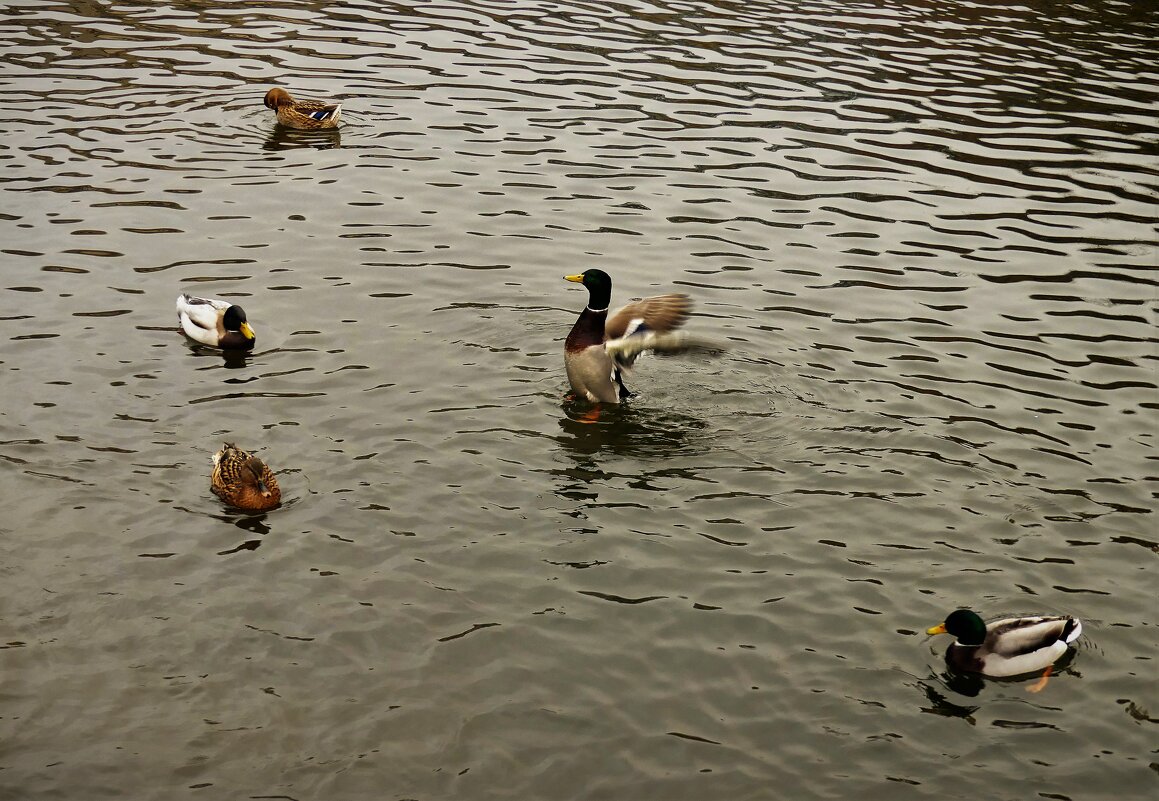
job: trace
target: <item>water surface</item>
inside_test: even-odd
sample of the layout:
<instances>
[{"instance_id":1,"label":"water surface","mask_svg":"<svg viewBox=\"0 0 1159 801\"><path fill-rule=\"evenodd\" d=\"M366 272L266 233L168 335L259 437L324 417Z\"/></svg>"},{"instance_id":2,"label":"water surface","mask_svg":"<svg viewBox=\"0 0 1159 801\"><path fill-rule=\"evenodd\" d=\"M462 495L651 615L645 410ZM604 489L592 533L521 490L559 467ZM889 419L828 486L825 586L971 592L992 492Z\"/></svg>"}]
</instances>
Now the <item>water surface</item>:
<instances>
[{"instance_id":1,"label":"water surface","mask_svg":"<svg viewBox=\"0 0 1159 801\"><path fill-rule=\"evenodd\" d=\"M1155 14L1146 4L802 3L284 3L14 4L2 24L0 468L8 511L1 526L0 798L587 799L950 798L1132 798L1155 792L1157 311ZM587 298L561 276L590 267L612 274L615 300L681 290L698 304L690 329L730 342L723 358L644 359L630 381L637 397L591 424L566 392L561 341ZM945 674L941 641L923 633L954 607L1077 614L1085 623L1078 652L1037 696L1025 681L967 682ZM209 456L226 439L259 452L278 472L287 503L260 517L226 510L208 490ZM234 358L187 343L176 331L172 300L182 289L243 304L259 334L255 352ZM346 125L331 135L278 130L260 98L271 85L344 102Z\"/></svg>"}]
</instances>

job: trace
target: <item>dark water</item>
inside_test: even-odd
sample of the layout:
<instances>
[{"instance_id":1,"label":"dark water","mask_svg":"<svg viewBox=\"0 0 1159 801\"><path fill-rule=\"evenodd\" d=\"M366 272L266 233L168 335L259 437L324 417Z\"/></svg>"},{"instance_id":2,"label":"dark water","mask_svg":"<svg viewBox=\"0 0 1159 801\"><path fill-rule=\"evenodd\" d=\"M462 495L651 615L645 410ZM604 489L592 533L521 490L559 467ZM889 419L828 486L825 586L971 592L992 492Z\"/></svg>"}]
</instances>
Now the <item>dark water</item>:
<instances>
[{"instance_id":1,"label":"dark water","mask_svg":"<svg viewBox=\"0 0 1159 801\"><path fill-rule=\"evenodd\" d=\"M6 510L0 529L0 799L410 799L1145 798L1156 791L1158 613L1155 601L1159 282L1155 236L1159 89L1154 5L1121 3L285 3L14 3L3 17L0 161L0 467ZM694 330L732 342L724 358L641 362L631 404L585 424L583 406L566 400L561 341L586 296L561 276L596 265L615 277L614 300L678 289L695 297ZM1086 627L1076 655L1037 696L1022 681L963 684L944 675L941 641L923 632L959 604L990 614L1030 611L1078 614ZM286 505L257 518L227 511L208 491L209 456L225 438L260 452L280 474ZM242 360L192 346L173 330L177 291L233 298L250 312L259 347ZM279 132L260 98L274 84L346 104L339 134Z\"/></svg>"}]
</instances>

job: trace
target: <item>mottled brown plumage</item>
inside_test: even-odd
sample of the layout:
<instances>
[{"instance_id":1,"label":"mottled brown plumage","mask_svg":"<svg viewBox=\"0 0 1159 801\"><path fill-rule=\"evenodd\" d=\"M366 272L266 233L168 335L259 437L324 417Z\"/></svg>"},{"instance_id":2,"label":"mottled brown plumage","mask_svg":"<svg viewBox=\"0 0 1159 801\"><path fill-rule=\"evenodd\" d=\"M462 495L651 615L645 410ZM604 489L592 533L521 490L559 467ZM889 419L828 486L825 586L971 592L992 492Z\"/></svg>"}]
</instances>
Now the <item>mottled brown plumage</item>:
<instances>
[{"instance_id":1,"label":"mottled brown plumage","mask_svg":"<svg viewBox=\"0 0 1159 801\"><path fill-rule=\"evenodd\" d=\"M341 116L341 105L308 99L294 100L286 90L276 86L268 91L264 99L264 105L275 111L278 123L288 127L304 130L336 129Z\"/></svg>"},{"instance_id":2,"label":"mottled brown plumage","mask_svg":"<svg viewBox=\"0 0 1159 801\"><path fill-rule=\"evenodd\" d=\"M230 443L225 443L223 448L214 455L211 479L211 490L230 506L249 511L264 511L277 507L281 500L281 492L274 474L262 460Z\"/></svg>"}]
</instances>

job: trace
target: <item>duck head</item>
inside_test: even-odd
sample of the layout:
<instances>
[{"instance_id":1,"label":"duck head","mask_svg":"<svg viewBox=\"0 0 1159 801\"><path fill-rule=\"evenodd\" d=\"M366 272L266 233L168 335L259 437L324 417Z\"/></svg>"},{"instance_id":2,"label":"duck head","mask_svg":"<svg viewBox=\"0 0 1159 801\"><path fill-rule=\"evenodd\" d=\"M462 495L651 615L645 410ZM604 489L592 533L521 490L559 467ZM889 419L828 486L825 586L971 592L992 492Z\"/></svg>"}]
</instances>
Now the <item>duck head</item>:
<instances>
[{"instance_id":1,"label":"duck head","mask_svg":"<svg viewBox=\"0 0 1159 801\"><path fill-rule=\"evenodd\" d=\"M251 341L255 340L255 333L252 328L248 323L244 309L236 305L231 305L225 312L222 319L222 326L226 332L239 332L246 340Z\"/></svg>"},{"instance_id":2,"label":"duck head","mask_svg":"<svg viewBox=\"0 0 1159 801\"><path fill-rule=\"evenodd\" d=\"M287 91L279 87L274 87L267 92L264 99L264 105L269 108L276 110L278 107L292 104L293 100Z\"/></svg>"},{"instance_id":3,"label":"duck head","mask_svg":"<svg viewBox=\"0 0 1159 801\"><path fill-rule=\"evenodd\" d=\"M986 626L981 617L971 610L959 609L948 615L944 622L927 630L928 635L948 633L954 636L960 645L977 646L984 643L986 635Z\"/></svg>"},{"instance_id":4,"label":"duck head","mask_svg":"<svg viewBox=\"0 0 1159 801\"><path fill-rule=\"evenodd\" d=\"M589 299L588 308L598 311L607 309L610 303L612 282L610 276L604 271L597 269L589 269L580 274L565 276L566 280L582 284L589 290Z\"/></svg>"}]
</instances>

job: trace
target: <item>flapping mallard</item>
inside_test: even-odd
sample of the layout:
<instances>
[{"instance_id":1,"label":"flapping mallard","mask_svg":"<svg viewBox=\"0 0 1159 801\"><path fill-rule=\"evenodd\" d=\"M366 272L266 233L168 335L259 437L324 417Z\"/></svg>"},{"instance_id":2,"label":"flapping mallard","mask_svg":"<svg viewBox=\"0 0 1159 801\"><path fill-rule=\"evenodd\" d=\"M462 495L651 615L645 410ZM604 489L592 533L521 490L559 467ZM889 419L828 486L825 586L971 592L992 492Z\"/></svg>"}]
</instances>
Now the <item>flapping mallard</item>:
<instances>
[{"instance_id":1,"label":"flapping mallard","mask_svg":"<svg viewBox=\"0 0 1159 801\"><path fill-rule=\"evenodd\" d=\"M248 323L245 312L241 307L221 300L196 297L183 293L177 297L176 305L180 326L188 337L202 344L223 349L251 350L255 343L255 333Z\"/></svg>"},{"instance_id":2,"label":"flapping mallard","mask_svg":"<svg viewBox=\"0 0 1159 801\"><path fill-rule=\"evenodd\" d=\"M230 506L247 511L265 511L280 505L281 492L274 474L262 460L230 443L225 443L223 448L214 454L211 481L211 490Z\"/></svg>"},{"instance_id":3,"label":"flapping mallard","mask_svg":"<svg viewBox=\"0 0 1159 801\"><path fill-rule=\"evenodd\" d=\"M276 86L267 92L264 99L264 105L276 112L277 121L287 127L305 130L331 129L337 127L341 116L341 105L308 99L296 100L285 90Z\"/></svg>"},{"instance_id":4,"label":"flapping mallard","mask_svg":"<svg viewBox=\"0 0 1159 801\"><path fill-rule=\"evenodd\" d=\"M953 669L995 677L1009 677L1046 670L1048 676L1052 664L1060 658L1082 633L1081 621L1069 616L1030 616L1000 619L986 623L973 611L960 609L951 613L944 622L927 630L928 635L951 633L957 640L946 651L946 663Z\"/></svg>"},{"instance_id":5,"label":"flapping mallard","mask_svg":"<svg viewBox=\"0 0 1159 801\"><path fill-rule=\"evenodd\" d=\"M720 350L722 346L693 338L675 330L684 324L691 312L692 302L685 294L667 294L634 301L608 315L612 282L606 273L597 269L590 269L581 274L565 276L566 280L583 284L589 290L589 302L573 326L565 342L565 367L572 390L594 402L616 404L631 395L624 385L622 375L631 368L639 354L645 351L675 353L693 350Z\"/></svg>"}]
</instances>

